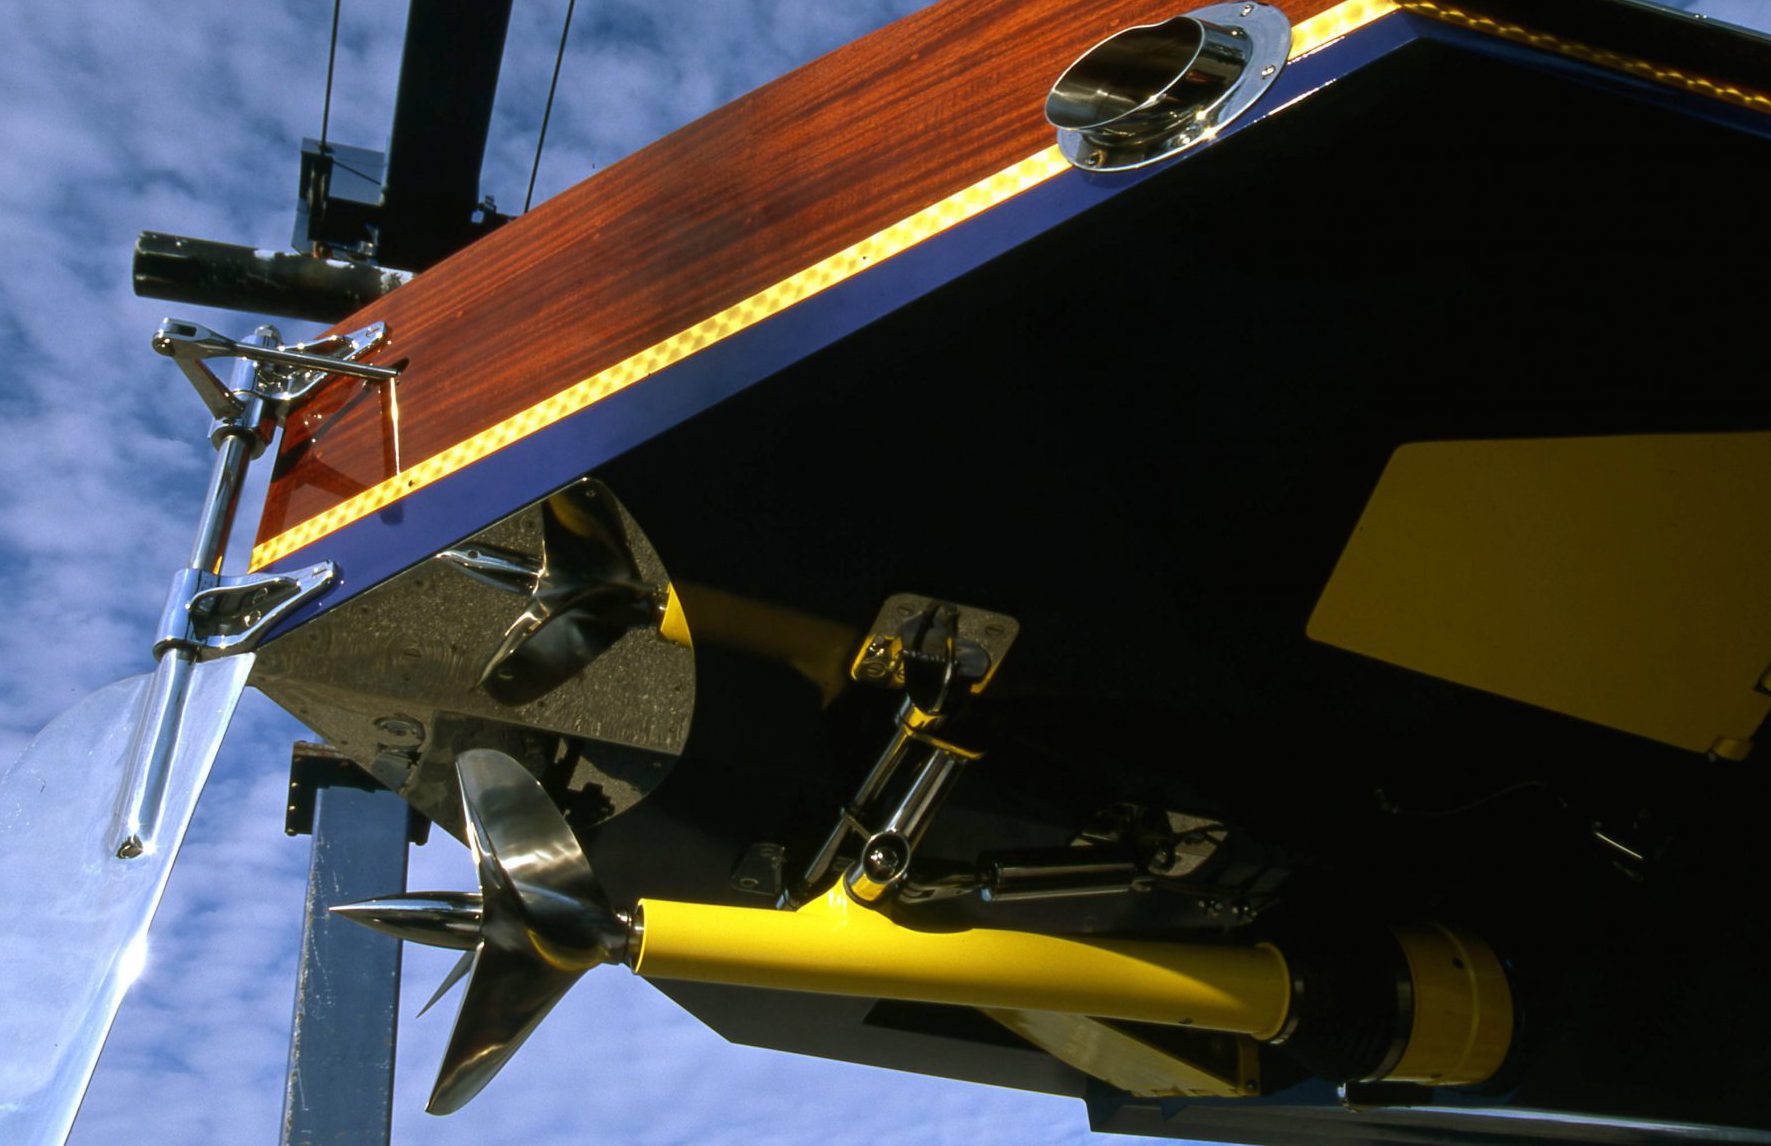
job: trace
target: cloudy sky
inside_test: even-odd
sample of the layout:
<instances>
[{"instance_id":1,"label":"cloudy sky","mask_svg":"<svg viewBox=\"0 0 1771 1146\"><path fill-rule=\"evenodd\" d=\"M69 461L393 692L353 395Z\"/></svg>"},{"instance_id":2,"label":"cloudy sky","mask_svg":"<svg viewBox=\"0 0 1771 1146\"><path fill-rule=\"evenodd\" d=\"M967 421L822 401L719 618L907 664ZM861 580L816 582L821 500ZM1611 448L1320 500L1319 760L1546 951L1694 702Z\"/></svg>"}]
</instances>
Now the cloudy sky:
<instances>
[{"instance_id":1,"label":"cloudy sky","mask_svg":"<svg viewBox=\"0 0 1771 1146\"><path fill-rule=\"evenodd\" d=\"M170 571L183 562L212 453L200 441L208 421L181 374L147 349L151 329L169 311L242 335L251 318L133 298L128 274L132 241L142 228L272 247L288 243L300 137L319 134L330 9L324 1L69 0L11 5L0 98L0 590L13 619L0 629L0 761L10 760L49 718L101 684L149 668L146 644ZM831 1143L1076 1142L1089 1138L1081 1104L728 1046L634 977L612 968L586 978L482 1097L461 1114L438 1120L421 1113L453 1009L410 1018L452 959L447 952L408 950L394 1140L404 1143L729 1142ZM73 1137L73 1142L273 1143L279 1118L307 845L280 832L289 743L301 729L262 698L250 694L220 759L161 910L148 969L123 1009ZM579 7L537 191L538 202L693 117L914 7L923 0L584 0ZM565 0L519 0L511 30L482 187L508 212L520 209ZM332 140L380 148L390 121L406 5L395 0L345 0L331 126ZM414 851L412 887L469 887L473 879L462 850L446 842ZM1730 20L1771 22L1763 4L1733 0L1705 5ZM282 321L286 342L315 329Z\"/></svg>"}]
</instances>

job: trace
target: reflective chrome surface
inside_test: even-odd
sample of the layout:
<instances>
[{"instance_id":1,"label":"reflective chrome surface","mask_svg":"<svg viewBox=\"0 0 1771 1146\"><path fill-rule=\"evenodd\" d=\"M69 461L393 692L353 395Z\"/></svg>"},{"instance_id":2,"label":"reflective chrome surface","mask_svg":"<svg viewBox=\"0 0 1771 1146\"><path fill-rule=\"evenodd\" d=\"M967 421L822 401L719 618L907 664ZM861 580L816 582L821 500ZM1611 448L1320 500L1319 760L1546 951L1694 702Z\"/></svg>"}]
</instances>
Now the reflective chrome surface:
<instances>
[{"instance_id":1,"label":"reflective chrome surface","mask_svg":"<svg viewBox=\"0 0 1771 1146\"><path fill-rule=\"evenodd\" d=\"M909 593L897 593L886 600L849 668L856 682L905 691L892 736L800 877L777 897L777 907L797 908L817 896L845 843L857 832L865 838L859 859L847 872L846 883L862 902L874 902L885 893L902 887L915 844L960 768L978 755L933 737L951 710L987 687L1019 633L1019 621L1006 614ZM893 810L872 806L908 760L916 759L914 779ZM869 827L883 813L884 827Z\"/></svg>"},{"instance_id":2,"label":"reflective chrome surface","mask_svg":"<svg viewBox=\"0 0 1771 1146\"><path fill-rule=\"evenodd\" d=\"M856 900L870 904L895 891L906 875L916 849L943 801L965 765L979 758L979 754L937 740L925 733L912 733L917 751L923 753L905 790L861 848L860 857L845 875L845 883Z\"/></svg>"},{"instance_id":3,"label":"reflective chrome surface","mask_svg":"<svg viewBox=\"0 0 1771 1146\"><path fill-rule=\"evenodd\" d=\"M1284 66L1291 47L1290 23L1279 9L1263 3L1213 4L1159 24L1137 26L1115 34L1084 53L1057 79L1045 103L1046 118L1058 131L1059 150L1074 166L1097 171L1126 170L1168 158L1209 139L1248 109L1263 94Z\"/></svg>"},{"instance_id":4,"label":"reflective chrome surface","mask_svg":"<svg viewBox=\"0 0 1771 1146\"><path fill-rule=\"evenodd\" d=\"M542 543L526 607L510 625L482 671L479 683L495 700L517 705L541 697L578 673L632 629L656 626L661 611L662 587L648 584L638 565L612 494L599 482L585 481L541 504ZM481 547L470 563L456 550L447 559L456 567L485 580L493 562L492 552ZM517 585L518 567L525 570L531 563L509 554L503 572L509 585Z\"/></svg>"},{"instance_id":5,"label":"reflective chrome surface","mask_svg":"<svg viewBox=\"0 0 1771 1146\"><path fill-rule=\"evenodd\" d=\"M335 906L330 910L355 922L398 938L435 946L471 950L479 941L482 919L482 896L476 892L414 892L392 897Z\"/></svg>"},{"instance_id":6,"label":"reflective chrome surface","mask_svg":"<svg viewBox=\"0 0 1771 1146\"><path fill-rule=\"evenodd\" d=\"M150 680L146 675L120 681L96 692L52 722L0 776L0 901L17 917L28 907L30 924L0 931L0 1044L19 1052L0 1057L0 1142L20 1146L61 1143L68 1132L121 999L145 964L149 927L195 805L251 665L250 654L191 666L182 719L171 732L154 847L129 860L116 858L109 811L115 801Z\"/></svg>"},{"instance_id":7,"label":"reflective chrome surface","mask_svg":"<svg viewBox=\"0 0 1771 1146\"><path fill-rule=\"evenodd\" d=\"M482 939L495 945L534 951L556 967L581 970L620 958L626 929L615 921L575 835L540 783L509 755L494 751L473 749L456 761L465 814L470 825L469 843L476 862L483 900Z\"/></svg>"},{"instance_id":8,"label":"reflective chrome surface","mask_svg":"<svg viewBox=\"0 0 1771 1146\"><path fill-rule=\"evenodd\" d=\"M188 378L210 411L218 419L238 418L245 407L238 393L245 387L225 385L204 362L211 357L233 357L274 367L266 373L267 385L262 388L262 395L286 407L302 400L313 388L332 377L342 375L382 381L397 379L398 369L355 361L360 357L384 346L389 339L386 326L378 323L347 335L332 335L318 341L284 347L271 341L236 341L198 323L168 318L163 321L150 342L155 351L173 359Z\"/></svg>"},{"instance_id":9,"label":"reflective chrome surface","mask_svg":"<svg viewBox=\"0 0 1771 1146\"><path fill-rule=\"evenodd\" d=\"M336 573L328 564L288 575L221 577L219 572L235 522L245 471L266 444L263 431L311 386L339 371L336 359L277 346L278 333L266 325L241 342L197 326L168 321L154 334L154 349L176 359L217 421L208 435L217 452L186 567L175 576L152 648L158 661L154 674L111 685L54 721L0 780L0 902L18 911L31 906L32 930L0 936L0 1040L31 1052L0 1065L0 1142L61 1143L69 1129L122 996L142 968L149 926L219 745L254 662L249 650L279 615L323 589ZM238 358L225 384L202 361L221 354ZM281 374L254 365L267 357L284 365ZM347 339L333 350L351 354L359 345Z\"/></svg>"},{"instance_id":10,"label":"reflective chrome surface","mask_svg":"<svg viewBox=\"0 0 1771 1146\"><path fill-rule=\"evenodd\" d=\"M575 835L541 784L515 759L499 751L471 750L458 757L456 768L468 838L481 886L481 893L412 893L333 908L352 920L407 940L460 949L473 932L474 942L467 986L427 1110L438 1115L458 1110L486 1086L584 970L626 958L627 925L610 910ZM433 1003L462 972L459 963L432 999Z\"/></svg>"},{"instance_id":11,"label":"reflective chrome surface","mask_svg":"<svg viewBox=\"0 0 1771 1146\"><path fill-rule=\"evenodd\" d=\"M168 795L175 782L171 775L197 646L193 641L169 640L164 632L156 634L152 646L158 661L130 750L115 814L113 855L125 860L136 860L157 848ZM187 566L174 579L162 618L187 612L203 579L219 567L234 523L241 486L254 453L262 445L257 426L265 411L260 402L239 400L236 415L223 418L223 432L211 432L217 451ZM236 362L229 385L232 396L252 394L258 384L257 370L249 361ZM263 346L276 342L276 329L261 325L246 345ZM211 730L199 729L195 733L206 737Z\"/></svg>"},{"instance_id":12,"label":"reflective chrome surface","mask_svg":"<svg viewBox=\"0 0 1771 1146\"><path fill-rule=\"evenodd\" d=\"M298 403L317 386L334 377L346 376L391 383L397 382L399 368L370 365L359 360L389 345L391 334L385 323L377 322L349 333L335 333L310 341L277 348L254 356L256 360L273 365L271 395L286 406Z\"/></svg>"},{"instance_id":13,"label":"reflective chrome surface","mask_svg":"<svg viewBox=\"0 0 1771 1146\"><path fill-rule=\"evenodd\" d=\"M494 588L525 597L535 592L543 567L543 560L481 544L469 544L442 550L435 558Z\"/></svg>"},{"instance_id":14,"label":"reflective chrome surface","mask_svg":"<svg viewBox=\"0 0 1771 1146\"><path fill-rule=\"evenodd\" d=\"M669 584L665 568L639 528L607 488L587 481L527 508L261 647L253 683L452 834L465 839L454 759L462 752L481 747L506 752L541 770L576 826L582 829L632 807L663 780L686 740L694 699L694 652L661 636L649 615L652 587ZM513 677L481 686L489 665L510 668Z\"/></svg>"},{"instance_id":15,"label":"reflective chrome surface","mask_svg":"<svg viewBox=\"0 0 1771 1146\"><path fill-rule=\"evenodd\" d=\"M288 573L262 573L208 578L209 583L191 595L184 611L189 625L187 639L193 643L200 660L252 650L289 614L333 583L339 574L333 562L324 562Z\"/></svg>"},{"instance_id":16,"label":"reflective chrome surface","mask_svg":"<svg viewBox=\"0 0 1771 1146\"><path fill-rule=\"evenodd\" d=\"M125 860L135 860L153 851L159 837L191 676L197 663L188 654L163 656L148 679L133 736L124 757L123 782L113 830L115 857Z\"/></svg>"}]
</instances>

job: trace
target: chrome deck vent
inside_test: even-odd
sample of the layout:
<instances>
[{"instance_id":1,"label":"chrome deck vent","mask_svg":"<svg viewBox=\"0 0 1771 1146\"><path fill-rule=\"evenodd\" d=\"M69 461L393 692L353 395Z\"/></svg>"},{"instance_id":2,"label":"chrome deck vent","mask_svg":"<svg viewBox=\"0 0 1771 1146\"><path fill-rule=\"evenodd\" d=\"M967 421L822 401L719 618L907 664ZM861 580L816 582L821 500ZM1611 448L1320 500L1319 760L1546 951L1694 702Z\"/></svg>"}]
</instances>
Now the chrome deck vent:
<instances>
[{"instance_id":1,"label":"chrome deck vent","mask_svg":"<svg viewBox=\"0 0 1771 1146\"><path fill-rule=\"evenodd\" d=\"M1060 76L1047 97L1044 114L1057 131L1060 151L1070 163L1085 170L1114 171L1135 168L1174 156L1209 139L1253 105L1281 71L1290 52L1291 24L1278 8L1256 2L1211 5L1161 23L1131 27L1093 46Z\"/></svg>"}]
</instances>

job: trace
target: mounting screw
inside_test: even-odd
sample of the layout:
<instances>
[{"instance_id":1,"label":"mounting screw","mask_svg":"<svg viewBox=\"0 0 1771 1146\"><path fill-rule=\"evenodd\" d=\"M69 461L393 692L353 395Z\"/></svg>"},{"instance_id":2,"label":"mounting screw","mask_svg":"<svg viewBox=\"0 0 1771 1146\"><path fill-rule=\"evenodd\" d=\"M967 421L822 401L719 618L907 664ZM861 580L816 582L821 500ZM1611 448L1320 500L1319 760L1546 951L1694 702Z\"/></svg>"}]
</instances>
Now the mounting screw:
<instances>
[{"instance_id":1,"label":"mounting screw","mask_svg":"<svg viewBox=\"0 0 1771 1146\"><path fill-rule=\"evenodd\" d=\"M893 670L890 639L882 636L876 636L869 641L855 668L855 674L858 679L872 682L883 681L890 677Z\"/></svg>"}]
</instances>

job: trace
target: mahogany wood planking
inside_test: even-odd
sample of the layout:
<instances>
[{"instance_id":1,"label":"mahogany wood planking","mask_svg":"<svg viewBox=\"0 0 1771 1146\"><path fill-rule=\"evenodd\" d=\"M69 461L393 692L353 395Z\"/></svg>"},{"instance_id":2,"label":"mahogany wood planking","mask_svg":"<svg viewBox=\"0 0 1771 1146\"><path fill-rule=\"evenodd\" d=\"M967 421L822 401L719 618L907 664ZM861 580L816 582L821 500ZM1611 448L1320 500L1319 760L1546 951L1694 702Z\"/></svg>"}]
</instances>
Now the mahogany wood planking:
<instances>
[{"instance_id":1,"label":"mahogany wood planking","mask_svg":"<svg viewBox=\"0 0 1771 1146\"><path fill-rule=\"evenodd\" d=\"M1185 8L1171 0L947 0L851 43L675 132L549 201L339 324L341 330L386 320L395 340L383 360L409 362L398 384L400 459L407 467L1050 145L1056 136L1043 119L1044 95L1063 68L1091 45L1126 26L1166 19ZM261 543L395 474L389 398L374 387L342 384L309 404L288 426L260 529ZM1331 7L1334 0L1279 0L1293 23Z\"/></svg>"}]
</instances>

